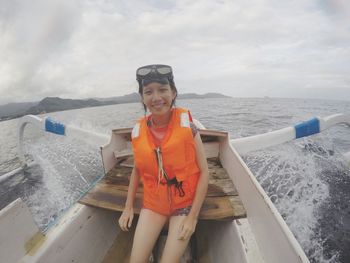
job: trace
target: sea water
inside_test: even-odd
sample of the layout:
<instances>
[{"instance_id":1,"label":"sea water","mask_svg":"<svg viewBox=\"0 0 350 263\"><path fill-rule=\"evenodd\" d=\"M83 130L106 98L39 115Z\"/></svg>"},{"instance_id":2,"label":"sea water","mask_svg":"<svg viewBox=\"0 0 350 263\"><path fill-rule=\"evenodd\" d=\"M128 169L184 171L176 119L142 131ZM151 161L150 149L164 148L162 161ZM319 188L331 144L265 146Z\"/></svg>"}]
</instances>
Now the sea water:
<instances>
[{"instance_id":1,"label":"sea water","mask_svg":"<svg viewBox=\"0 0 350 263\"><path fill-rule=\"evenodd\" d=\"M287 223L309 258L311 262L350 262L350 169L342 154L350 150L350 128L345 125L338 125L322 133L247 154L243 158ZM57 217L73 204L104 174L97 142L78 136L63 137L42 132L29 125L25 131L25 150L27 160L35 164L0 184L0 209L19 197L28 205L39 227L44 230L50 227ZM323 117L338 113L350 113L350 102L301 99L241 98L180 100L176 104L190 109L193 117L201 121L206 128L229 131L231 138L238 138L262 133L290 126L317 116ZM142 106L138 103L131 103L58 112L42 115L51 117L66 124L98 133L109 134L113 128L131 127L139 117L144 115ZM0 122L0 175L19 167L16 142L17 120Z\"/></svg>"}]
</instances>

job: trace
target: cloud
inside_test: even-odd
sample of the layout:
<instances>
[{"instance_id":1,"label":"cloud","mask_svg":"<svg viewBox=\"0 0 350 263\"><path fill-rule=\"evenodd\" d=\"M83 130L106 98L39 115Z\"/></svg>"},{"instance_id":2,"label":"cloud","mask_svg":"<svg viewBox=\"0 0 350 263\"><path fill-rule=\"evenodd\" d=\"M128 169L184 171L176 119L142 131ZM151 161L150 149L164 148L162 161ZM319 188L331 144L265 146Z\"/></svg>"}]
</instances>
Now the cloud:
<instances>
[{"instance_id":1,"label":"cloud","mask_svg":"<svg viewBox=\"0 0 350 263\"><path fill-rule=\"evenodd\" d=\"M335 98L343 97L339 92L350 93L348 70L350 58L350 35L346 22L350 8L346 1L321 1L317 2L301 1L211 1L207 0L197 1L182 0L178 1L72 1L37 1L33 4L7 0L1 2L0 17L1 40L0 49L0 103L12 101L38 100L46 96L57 96L75 98L116 96L136 91L135 69L141 65L156 63L168 63L174 67L176 81L180 92L222 92L234 96L269 96L291 97L298 89L300 96L312 97L318 89L318 97Z\"/></svg>"},{"instance_id":2,"label":"cloud","mask_svg":"<svg viewBox=\"0 0 350 263\"><path fill-rule=\"evenodd\" d=\"M48 84L44 80L50 77L47 75L41 77L42 68L50 59L64 50L64 45L74 30L74 26L77 18L74 10L74 6L70 4L63 4L53 1L48 4L44 1L32 2L25 2L19 6L19 2L14 2L15 7L7 4L9 8L4 8L1 13L2 15L2 30L3 44L1 45L0 60L2 61L0 69L0 88L2 97L6 97L20 99L30 99L33 94L52 94L54 91L47 92Z\"/></svg>"}]
</instances>

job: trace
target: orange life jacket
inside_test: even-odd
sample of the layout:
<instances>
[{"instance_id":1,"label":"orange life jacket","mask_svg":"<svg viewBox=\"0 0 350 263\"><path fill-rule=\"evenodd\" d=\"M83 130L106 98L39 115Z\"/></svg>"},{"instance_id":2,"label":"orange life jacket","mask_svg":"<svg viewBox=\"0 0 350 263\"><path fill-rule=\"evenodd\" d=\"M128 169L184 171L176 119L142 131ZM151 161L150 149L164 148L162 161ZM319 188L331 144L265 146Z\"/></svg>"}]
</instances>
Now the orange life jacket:
<instances>
[{"instance_id":1,"label":"orange life jacket","mask_svg":"<svg viewBox=\"0 0 350 263\"><path fill-rule=\"evenodd\" d=\"M135 126L132 132L132 142L135 164L142 178L144 187L144 199L143 197L144 206L162 214L168 214L175 209L181 208L192 204L200 172L196 159L196 153L195 144L190 125L190 115L187 109L175 108L172 111L172 115L169 123L167 132L159 147L156 146L152 135L147 125L147 118L141 118ZM174 183L174 177L180 185L185 194L180 191L168 183L171 179Z\"/></svg>"}]
</instances>

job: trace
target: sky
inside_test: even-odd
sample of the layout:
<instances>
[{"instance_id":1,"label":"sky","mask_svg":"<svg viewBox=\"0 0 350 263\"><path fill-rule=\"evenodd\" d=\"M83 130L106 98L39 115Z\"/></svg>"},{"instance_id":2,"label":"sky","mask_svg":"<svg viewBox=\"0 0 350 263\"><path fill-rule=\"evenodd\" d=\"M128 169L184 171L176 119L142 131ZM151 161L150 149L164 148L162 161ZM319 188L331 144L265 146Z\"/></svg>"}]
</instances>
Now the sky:
<instances>
[{"instance_id":1,"label":"sky","mask_svg":"<svg viewBox=\"0 0 350 263\"><path fill-rule=\"evenodd\" d=\"M176 1L160 0L65 0L35 0L31 1L11 0L0 0L0 103L39 101L46 97L56 97L77 99L113 97L138 92L134 73L138 67L149 64L168 64L173 67L176 85L180 93L199 93L217 92L234 97L279 97L350 100L350 2L346 0L293 0L289 1L273 0L211 0L180 0Z\"/></svg>"}]
</instances>

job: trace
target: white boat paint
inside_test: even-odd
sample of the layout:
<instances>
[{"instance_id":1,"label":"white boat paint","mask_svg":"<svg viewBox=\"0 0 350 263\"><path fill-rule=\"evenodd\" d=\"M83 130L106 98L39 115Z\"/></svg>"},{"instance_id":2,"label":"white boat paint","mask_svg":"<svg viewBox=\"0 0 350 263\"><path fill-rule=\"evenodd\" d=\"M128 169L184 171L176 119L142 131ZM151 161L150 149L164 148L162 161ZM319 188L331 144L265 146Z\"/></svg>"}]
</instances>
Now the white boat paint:
<instances>
[{"instance_id":1,"label":"white boat paint","mask_svg":"<svg viewBox=\"0 0 350 263\"><path fill-rule=\"evenodd\" d=\"M17 199L6 207L0 211L0 234L1 232L0 241L0 262L18 262L26 253L26 245L29 240L39 232L38 228L35 224L32 216L27 206L19 199Z\"/></svg>"},{"instance_id":2,"label":"white boat paint","mask_svg":"<svg viewBox=\"0 0 350 263\"><path fill-rule=\"evenodd\" d=\"M229 142L229 137L221 139L220 145L220 159L223 166L226 170L233 181L239 194L247 213L247 218L263 258L267 262L276 263L281 262L282 257L284 262L288 263L305 262L309 262L304 252L279 213L271 201L249 169L235 150L233 146Z\"/></svg>"},{"instance_id":3,"label":"white boat paint","mask_svg":"<svg viewBox=\"0 0 350 263\"><path fill-rule=\"evenodd\" d=\"M33 223L31 215L25 211L28 210L21 200L17 200L6 208L12 214L18 215L12 218L12 223L8 227L7 236L1 235L1 246L0 262L11 262L32 263L36 262L45 263L49 262L54 263L71 262L92 263L101 262L107 251L118 234L120 230L117 226L116 221L120 214L119 213L90 207L84 205L76 204L70 208L48 232L44 233L42 237L38 240L34 241L30 244L31 239L36 236L39 230ZM5 246L4 245L9 236L17 242L12 242ZM1 225L4 217L1 213L0 218ZM21 225L20 229L14 227ZM25 217L21 218L24 213Z\"/></svg>"},{"instance_id":4,"label":"white boat paint","mask_svg":"<svg viewBox=\"0 0 350 263\"><path fill-rule=\"evenodd\" d=\"M23 144L24 128L25 130L26 125L30 123L40 129L45 131L45 128L44 123L45 123L44 119L42 119L36 116L32 115L26 115L19 119L18 127L17 132L17 136L18 146L17 144L18 149L18 153L22 168L26 166L26 162L24 153Z\"/></svg>"},{"instance_id":5,"label":"white boat paint","mask_svg":"<svg viewBox=\"0 0 350 263\"><path fill-rule=\"evenodd\" d=\"M21 220L21 217L11 218L11 225L7 224L8 232L4 232L12 236L16 239L15 245L13 242L9 243L8 247L4 247L1 241L1 247L0 262L12 262L29 263L40 262L45 263L49 262L55 263L64 262L93 263L100 262L115 239L121 230L117 226L117 220L121 214L117 212L113 212L78 204L71 207L48 232L44 234L42 238L28 246L28 244L32 238L37 235L38 231L26 206L19 198L6 208L6 212L11 214L26 215ZM263 263L259 250L250 229L247 219L240 219L235 221L217 222L214 221L206 223L203 227L212 230L207 234L211 237L208 239L209 245L208 253L212 262L217 262L218 258L222 262L234 262L247 263L245 262ZM21 224L23 228L14 235L13 234L13 224L17 225ZM0 222L5 227L2 221L3 215L0 215ZM32 224L28 223L32 220Z\"/></svg>"},{"instance_id":6,"label":"white boat paint","mask_svg":"<svg viewBox=\"0 0 350 263\"><path fill-rule=\"evenodd\" d=\"M248 221L246 218L229 221L222 221L224 222L209 221L202 225L200 221L197 226L197 231L199 231L210 229L210 232L207 231L206 235L200 236L207 240L208 246L207 253L209 256L211 262L238 262L246 263L250 262L259 263L267 262L263 260L263 259Z\"/></svg>"},{"instance_id":7,"label":"white boat paint","mask_svg":"<svg viewBox=\"0 0 350 263\"><path fill-rule=\"evenodd\" d=\"M249 152L269 147L287 142L296 139L296 131L295 127L289 127L277 130L262 134L229 140L233 146L240 155L243 155ZM319 128L320 132L321 132L335 125L340 124L345 124L350 126L350 114L335 114L323 118L321 117L316 117L319 122Z\"/></svg>"}]
</instances>

